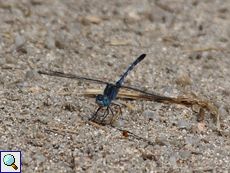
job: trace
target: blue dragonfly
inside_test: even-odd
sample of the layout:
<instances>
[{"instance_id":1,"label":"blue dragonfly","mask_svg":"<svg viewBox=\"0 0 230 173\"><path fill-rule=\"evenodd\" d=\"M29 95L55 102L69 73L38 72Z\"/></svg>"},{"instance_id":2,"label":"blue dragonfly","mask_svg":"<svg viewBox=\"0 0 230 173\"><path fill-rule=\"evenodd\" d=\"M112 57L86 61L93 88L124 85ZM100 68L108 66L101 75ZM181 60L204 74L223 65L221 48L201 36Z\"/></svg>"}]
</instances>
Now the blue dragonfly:
<instances>
[{"instance_id":1,"label":"blue dragonfly","mask_svg":"<svg viewBox=\"0 0 230 173\"><path fill-rule=\"evenodd\" d=\"M104 107L106 107L106 108L102 116L101 124L102 123L103 123L110 111L112 113L112 117L109 124L113 123L114 114L110 106L110 105L114 105L119 107L120 109L120 113L122 116L122 111L120 105L112 102L116 97L118 93L120 88L124 88L142 93L143 94L156 100L163 101L175 102L175 101L167 97L155 95L156 94L148 93L146 92L138 89L127 86L122 85L123 82L125 78L132 69L140 62L146 57L146 54L143 54L138 57L123 75L115 84L96 79L88 78L89 77L84 77L72 74L68 74L61 72L50 72L38 71L39 74L43 74L44 75L60 77L78 80L82 80L101 84L106 84L106 88L104 90L103 94L100 94L96 96L96 103L97 103L99 107L98 108L90 120L95 121L96 121L98 112Z\"/></svg>"}]
</instances>

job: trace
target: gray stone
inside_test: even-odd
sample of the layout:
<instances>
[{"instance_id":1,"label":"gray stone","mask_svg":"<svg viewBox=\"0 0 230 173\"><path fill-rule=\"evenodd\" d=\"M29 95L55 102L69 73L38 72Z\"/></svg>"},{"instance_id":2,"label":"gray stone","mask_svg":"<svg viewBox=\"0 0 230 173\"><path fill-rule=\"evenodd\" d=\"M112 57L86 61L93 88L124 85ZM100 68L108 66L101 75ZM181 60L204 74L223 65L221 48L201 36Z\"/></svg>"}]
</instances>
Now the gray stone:
<instances>
[{"instance_id":1,"label":"gray stone","mask_svg":"<svg viewBox=\"0 0 230 173\"><path fill-rule=\"evenodd\" d=\"M218 112L219 112L220 117L225 118L228 114L228 113L222 106L220 107Z\"/></svg>"},{"instance_id":2,"label":"gray stone","mask_svg":"<svg viewBox=\"0 0 230 173\"><path fill-rule=\"evenodd\" d=\"M180 152L179 150L179 155L184 159L189 158L191 156L191 152L187 150L181 150Z\"/></svg>"},{"instance_id":3,"label":"gray stone","mask_svg":"<svg viewBox=\"0 0 230 173\"><path fill-rule=\"evenodd\" d=\"M44 147L48 149L49 149L53 148L53 144L50 142L45 142Z\"/></svg>"},{"instance_id":4,"label":"gray stone","mask_svg":"<svg viewBox=\"0 0 230 173\"><path fill-rule=\"evenodd\" d=\"M115 120L112 124L117 127L123 127L124 125L124 121L121 119L117 119L119 120Z\"/></svg>"},{"instance_id":5,"label":"gray stone","mask_svg":"<svg viewBox=\"0 0 230 173\"><path fill-rule=\"evenodd\" d=\"M189 137L185 137L187 138L185 140L187 144L191 146L195 144L196 142L197 141Z\"/></svg>"},{"instance_id":6,"label":"gray stone","mask_svg":"<svg viewBox=\"0 0 230 173\"><path fill-rule=\"evenodd\" d=\"M23 165L30 165L31 161L32 163L32 158L27 156L23 156L22 154L21 163Z\"/></svg>"},{"instance_id":7,"label":"gray stone","mask_svg":"<svg viewBox=\"0 0 230 173\"><path fill-rule=\"evenodd\" d=\"M212 131L216 131L217 128L215 124L211 123L212 124L209 124L208 128L212 130Z\"/></svg>"},{"instance_id":8,"label":"gray stone","mask_svg":"<svg viewBox=\"0 0 230 173\"><path fill-rule=\"evenodd\" d=\"M210 144L209 143L208 148L212 149L211 150L215 148L216 147L212 144Z\"/></svg>"},{"instance_id":9,"label":"gray stone","mask_svg":"<svg viewBox=\"0 0 230 173\"><path fill-rule=\"evenodd\" d=\"M199 147L200 151L204 151L205 150L205 146L201 144L199 144Z\"/></svg>"},{"instance_id":10,"label":"gray stone","mask_svg":"<svg viewBox=\"0 0 230 173\"><path fill-rule=\"evenodd\" d=\"M178 128L190 130L192 129L192 124L189 122L185 121L181 120L183 121L179 121L177 125L178 127Z\"/></svg>"},{"instance_id":11,"label":"gray stone","mask_svg":"<svg viewBox=\"0 0 230 173\"><path fill-rule=\"evenodd\" d=\"M44 155L40 154L37 154L33 156L36 160L38 164L39 165L44 162L45 162L46 158Z\"/></svg>"},{"instance_id":12,"label":"gray stone","mask_svg":"<svg viewBox=\"0 0 230 173\"><path fill-rule=\"evenodd\" d=\"M28 72L27 70L26 77L26 78L33 79L37 76L37 72L34 70L29 70Z\"/></svg>"},{"instance_id":13,"label":"gray stone","mask_svg":"<svg viewBox=\"0 0 230 173\"><path fill-rule=\"evenodd\" d=\"M47 124L53 120L49 117L44 117L46 116L39 118L39 121L45 124Z\"/></svg>"},{"instance_id":14,"label":"gray stone","mask_svg":"<svg viewBox=\"0 0 230 173\"><path fill-rule=\"evenodd\" d=\"M143 113L143 117L147 120L154 120L159 121L160 118L159 115L155 115L154 116L155 112L148 109L149 110L145 110Z\"/></svg>"},{"instance_id":15,"label":"gray stone","mask_svg":"<svg viewBox=\"0 0 230 173\"><path fill-rule=\"evenodd\" d=\"M149 17L150 21L155 22L164 22L165 16L166 16L166 12L160 8L156 6L155 5L152 11L150 16Z\"/></svg>"},{"instance_id":16,"label":"gray stone","mask_svg":"<svg viewBox=\"0 0 230 173\"><path fill-rule=\"evenodd\" d=\"M26 50L27 54L33 54L34 52L34 48L30 47L26 47Z\"/></svg>"},{"instance_id":17,"label":"gray stone","mask_svg":"<svg viewBox=\"0 0 230 173\"><path fill-rule=\"evenodd\" d=\"M46 48L53 49L57 46L55 46L55 41L52 37L48 36L49 37L46 37L45 41L45 45L48 47Z\"/></svg>"}]
</instances>

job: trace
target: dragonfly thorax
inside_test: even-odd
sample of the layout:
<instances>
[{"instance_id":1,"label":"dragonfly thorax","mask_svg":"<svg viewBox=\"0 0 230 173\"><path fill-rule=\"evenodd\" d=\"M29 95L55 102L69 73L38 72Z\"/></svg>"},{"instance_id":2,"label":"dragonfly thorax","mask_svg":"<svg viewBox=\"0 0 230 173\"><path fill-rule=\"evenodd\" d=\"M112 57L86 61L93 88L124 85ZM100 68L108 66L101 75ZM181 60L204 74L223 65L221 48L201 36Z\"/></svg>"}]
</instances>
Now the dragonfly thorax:
<instances>
[{"instance_id":1,"label":"dragonfly thorax","mask_svg":"<svg viewBox=\"0 0 230 173\"><path fill-rule=\"evenodd\" d=\"M100 107L104 106L108 106L109 105L111 101L107 95L105 95L99 94L99 96L98 94L96 98L96 102Z\"/></svg>"}]
</instances>

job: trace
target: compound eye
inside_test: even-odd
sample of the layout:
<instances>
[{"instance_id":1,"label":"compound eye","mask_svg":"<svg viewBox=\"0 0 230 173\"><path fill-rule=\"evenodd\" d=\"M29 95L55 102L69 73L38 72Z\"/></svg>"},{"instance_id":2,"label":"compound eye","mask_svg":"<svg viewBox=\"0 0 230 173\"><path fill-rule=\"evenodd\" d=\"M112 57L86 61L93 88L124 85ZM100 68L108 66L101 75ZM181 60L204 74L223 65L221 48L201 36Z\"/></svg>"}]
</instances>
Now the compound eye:
<instances>
[{"instance_id":1,"label":"compound eye","mask_svg":"<svg viewBox=\"0 0 230 173\"><path fill-rule=\"evenodd\" d=\"M103 101L103 97L100 93L96 98L98 99L96 100Z\"/></svg>"}]
</instances>

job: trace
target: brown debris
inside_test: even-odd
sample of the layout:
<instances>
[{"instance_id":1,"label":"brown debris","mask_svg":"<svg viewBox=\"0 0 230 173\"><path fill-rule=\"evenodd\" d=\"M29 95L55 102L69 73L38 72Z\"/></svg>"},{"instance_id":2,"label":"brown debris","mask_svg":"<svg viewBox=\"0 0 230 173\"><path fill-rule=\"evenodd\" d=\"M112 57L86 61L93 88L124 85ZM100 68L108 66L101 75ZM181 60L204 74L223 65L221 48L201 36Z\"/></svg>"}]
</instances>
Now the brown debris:
<instances>
[{"instance_id":1,"label":"brown debris","mask_svg":"<svg viewBox=\"0 0 230 173\"><path fill-rule=\"evenodd\" d=\"M156 159L155 155L151 154L147 154L147 153L138 148L135 149L137 149L142 153L141 157L145 160L148 160L146 159L151 160L156 160Z\"/></svg>"},{"instance_id":2,"label":"brown debris","mask_svg":"<svg viewBox=\"0 0 230 173\"><path fill-rule=\"evenodd\" d=\"M129 137L128 133L125 129L123 132L123 136L127 138Z\"/></svg>"},{"instance_id":3,"label":"brown debris","mask_svg":"<svg viewBox=\"0 0 230 173\"><path fill-rule=\"evenodd\" d=\"M65 103L63 106L64 110L68 110L68 111L72 112L76 110L74 106L70 103Z\"/></svg>"},{"instance_id":4,"label":"brown debris","mask_svg":"<svg viewBox=\"0 0 230 173\"><path fill-rule=\"evenodd\" d=\"M115 46L124 46L129 44L129 42L127 41L123 41L115 40L117 41L112 41L111 40L110 45Z\"/></svg>"},{"instance_id":5,"label":"brown debris","mask_svg":"<svg viewBox=\"0 0 230 173\"><path fill-rule=\"evenodd\" d=\"M179 85L190 85L191 81L190 78L186 77L183 77L176 79L176 84Z\"/></svg>"},{"instance_id":6,"label":"brown debris","mask_svg":"<svg viewBox=\"0 0 230 173\"><path fill-rule=\"evenodd\" d=\"M87 17L84 17L92 23L98 24L103 20L101 18L94 16L85 16Z\"/></svg>"},{"instance_id":7,"label":"brown debris","mask_svg":"<svg viewBox=\"0 0 230 173\"><path fill-rule=\"evenodd\" d=\"M205 112L206 111L202 108L200 108L200 109L197 120L199 122L204 120Z\"/></svg>"}]
</instances>

